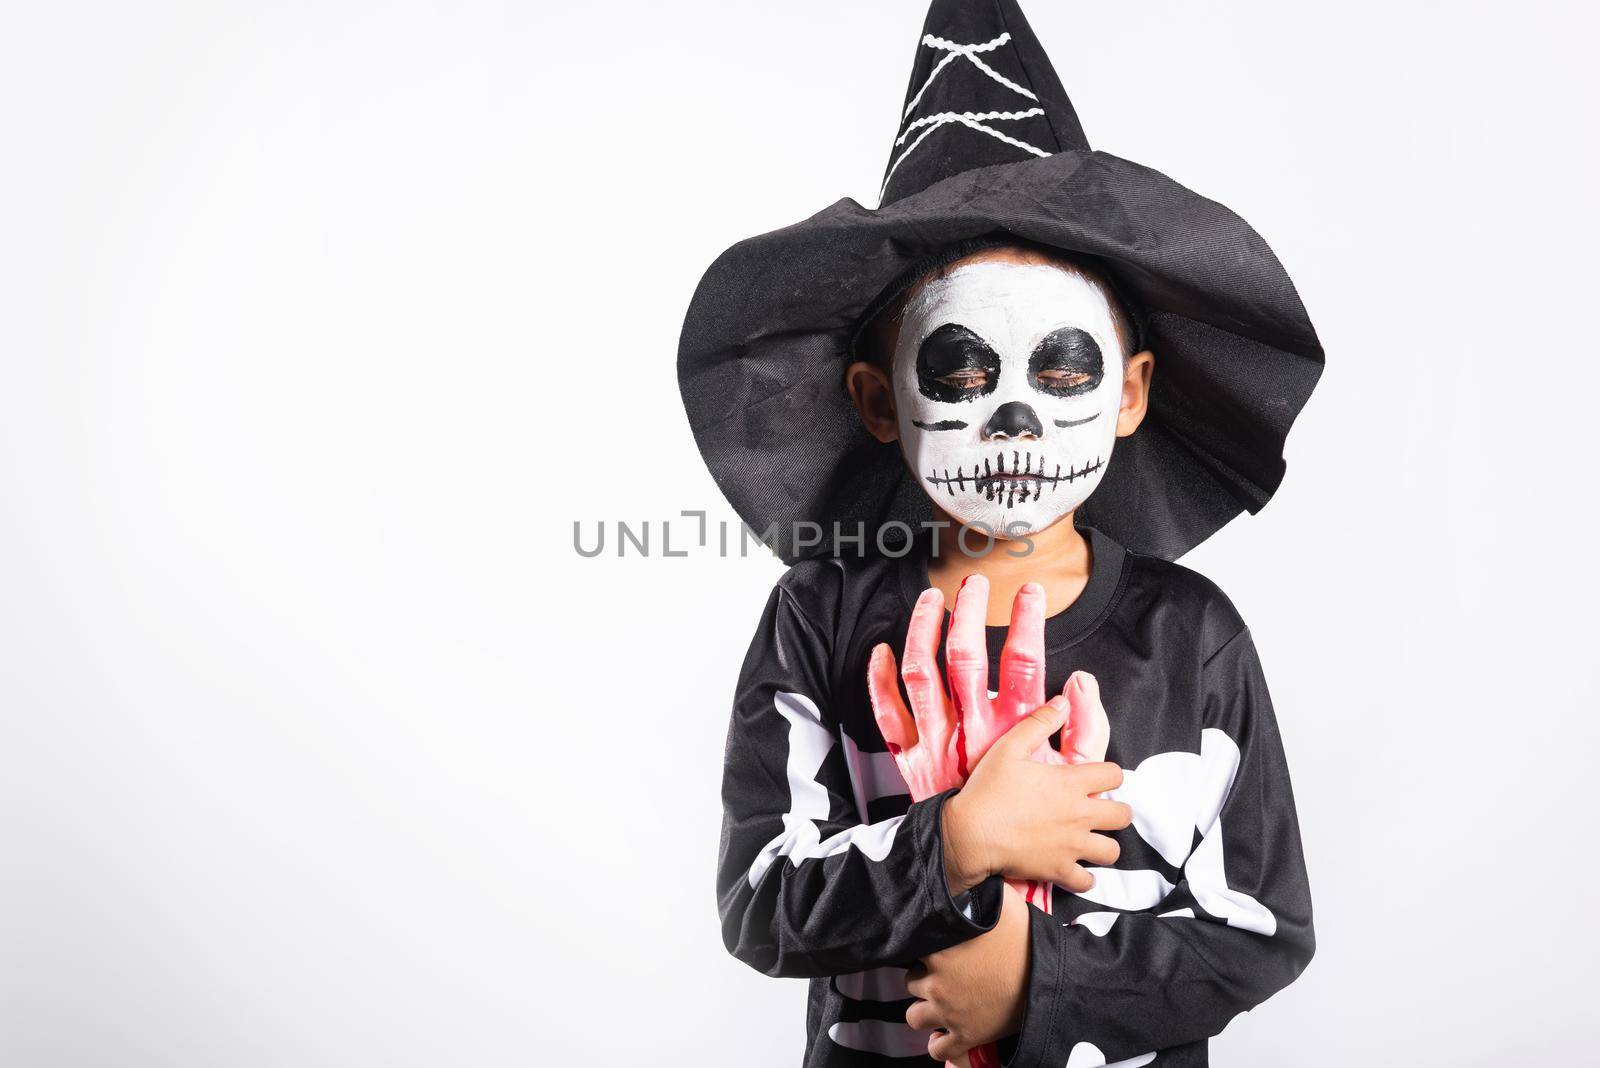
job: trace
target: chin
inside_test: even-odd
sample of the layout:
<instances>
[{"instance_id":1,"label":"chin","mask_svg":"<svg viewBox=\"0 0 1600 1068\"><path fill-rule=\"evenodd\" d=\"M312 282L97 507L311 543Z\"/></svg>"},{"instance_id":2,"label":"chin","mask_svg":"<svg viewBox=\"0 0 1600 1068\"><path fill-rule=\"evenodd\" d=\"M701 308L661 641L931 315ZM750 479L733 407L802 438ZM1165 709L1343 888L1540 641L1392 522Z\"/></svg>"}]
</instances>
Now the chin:
<instances>
[{"instance_id":1,"label":"chin","mask_svg":"<svg viewBox=\"0 0 1600 1068\"><path fill-rule=\"evenodd\" d=\"M1042 501L1008 506L1000 502L990 502L981 500L957 509L951 508L948 501L938 501L943 509L964 526L972 527L1001 539L1014 540L1041 533L1069 515L1071 510L1062 511L1057 503L1045 508Z\"/></svg>"}]
</instances>

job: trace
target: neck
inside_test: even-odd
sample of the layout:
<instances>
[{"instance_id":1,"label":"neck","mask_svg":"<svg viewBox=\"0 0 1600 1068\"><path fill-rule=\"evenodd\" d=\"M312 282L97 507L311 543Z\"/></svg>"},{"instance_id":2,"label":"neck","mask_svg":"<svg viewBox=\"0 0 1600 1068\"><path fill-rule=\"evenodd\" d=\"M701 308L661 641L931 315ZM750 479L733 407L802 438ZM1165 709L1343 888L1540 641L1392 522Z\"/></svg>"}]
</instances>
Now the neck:
<instances>
[{"instance_id":1,"label":"neck","mask_svg":"<svg viewBox=\"0 0 1600 1068\"><path fill-rule=\"evenodd\" d=\"M1074 513L1069 513L1047 529L1030 536L1026 542L992 538L970 529L963 534L958 523L940 510L937 517L952 524L938 529L938 554L928 562L930 582L944 593L947 606L954 604L955 593L966 576L981 573L990 583L991 591L987 619L989 625L1006 625L1009 621L1012 602L1023 583L1038 582L1046 589L1047 614L1053 615L1067 608L1081 593L1087 582L1091 562L1088 541L1074 528Z\"/></svg>"}]
</instances>

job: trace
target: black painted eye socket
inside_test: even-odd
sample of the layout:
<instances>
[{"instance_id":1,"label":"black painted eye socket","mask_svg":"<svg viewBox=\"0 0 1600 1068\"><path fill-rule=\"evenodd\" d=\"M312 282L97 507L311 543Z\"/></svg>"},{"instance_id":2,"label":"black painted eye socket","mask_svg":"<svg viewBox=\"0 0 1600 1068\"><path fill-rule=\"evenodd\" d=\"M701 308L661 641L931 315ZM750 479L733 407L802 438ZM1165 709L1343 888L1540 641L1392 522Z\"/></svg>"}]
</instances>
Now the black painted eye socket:
<instances>
[{"instance_id":1,"label":"black painted eye socket","mask_svg":"<svg viewBox=\"0 0 1600 1068\"><path fill-rule=\"evenodd\" d=\"M992 393L999 383L1000 359L993 349L973 331L957 323L947 323L931 332L922 343L917 358L918 387L922 394L935 401L957 402L975 399Z\"/></svg>"},{"instance_id":2,"label":"black painted eye socket","mask_svg":"<svg viewBox=\"0 0 1600 1068\"><path fill-rule=\"evenodd\" d=\"M1104 376L1104 360L1099 346L1090 334L1078 327L1063 327L1047 335L1034 350L1029 361L1029 379L1036 389L1053 396L1067 397L1091 392L1099 386Z\"/></svg>"}]
</instances>

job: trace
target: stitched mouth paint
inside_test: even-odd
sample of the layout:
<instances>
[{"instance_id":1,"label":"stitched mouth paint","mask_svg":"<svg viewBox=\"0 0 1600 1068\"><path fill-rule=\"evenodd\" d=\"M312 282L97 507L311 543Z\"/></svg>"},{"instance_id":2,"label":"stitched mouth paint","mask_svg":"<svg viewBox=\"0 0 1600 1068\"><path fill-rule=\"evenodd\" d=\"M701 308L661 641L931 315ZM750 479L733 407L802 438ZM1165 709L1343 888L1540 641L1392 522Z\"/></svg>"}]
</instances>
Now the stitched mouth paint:
<instances>
[{"instance_id":1,"label":"stitched mouth paint","mask_svg":"<svg viewBox=\"0 0 1600 1068\"><path fill-rule=\"evenodd\" d=\"M1054 265L978 261L927 282L905 305L894 357L894 389L903 455L927 493L960 522L1023 534L1041 531L1078 507L1098 485L1112 450L1121 395L1121 349L1112 309L1102 288L1086 277Z\"/></svg>"},{"instance_id":2,"label":"stitched mouth paint","mask_svg":"<svg viewBox=\"0 0 1600 1068\"><path fill-rule=\"evenodd\" d=\"M1097 458L1080 468L1049 463L1041 453L1036 460L1033 452L1023 453L1012 451L1009 471L1005 452L999 453L992 467L989 459L985 458L981 471L975 464L972 468L957 467L953 474L948 468L927 473L925 480L936 489L942 488L951 498L970 489L983 494L986 501L995 502L999 496L1006 496L1005 507L1011 508L1082 479L1097 475L1104 466L1104 458Z\"/></svg>"}]
</instances>

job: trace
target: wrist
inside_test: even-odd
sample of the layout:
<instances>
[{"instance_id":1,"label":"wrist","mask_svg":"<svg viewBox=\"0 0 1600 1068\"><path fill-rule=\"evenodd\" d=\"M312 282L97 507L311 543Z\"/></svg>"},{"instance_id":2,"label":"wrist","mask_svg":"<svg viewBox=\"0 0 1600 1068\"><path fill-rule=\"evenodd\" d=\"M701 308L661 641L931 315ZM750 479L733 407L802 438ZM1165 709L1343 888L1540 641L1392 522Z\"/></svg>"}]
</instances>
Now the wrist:
<instances>
[{"instance_id":1,"label":"wrist","mask_svg":"<svg viewBox=\"0 0 1600 1068\"><path fill-rule=\"evenodd\" d=\"M982 882L995 872L989 860L989 850L979 834L973 829L962 794L958 791L946 800L941 810L941 830L942 852L946 879L952 896L963 893Z\"/></svg>"}]
</instances>

